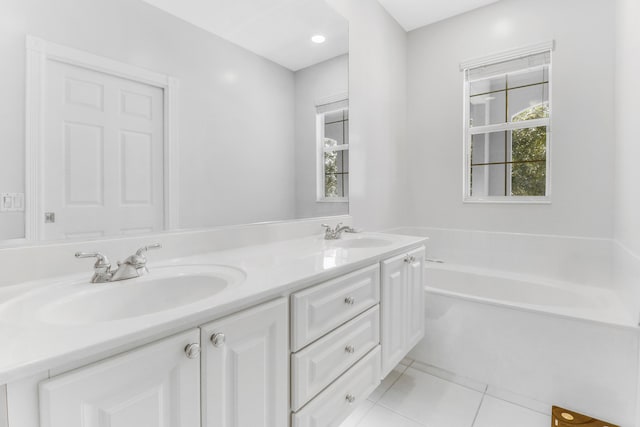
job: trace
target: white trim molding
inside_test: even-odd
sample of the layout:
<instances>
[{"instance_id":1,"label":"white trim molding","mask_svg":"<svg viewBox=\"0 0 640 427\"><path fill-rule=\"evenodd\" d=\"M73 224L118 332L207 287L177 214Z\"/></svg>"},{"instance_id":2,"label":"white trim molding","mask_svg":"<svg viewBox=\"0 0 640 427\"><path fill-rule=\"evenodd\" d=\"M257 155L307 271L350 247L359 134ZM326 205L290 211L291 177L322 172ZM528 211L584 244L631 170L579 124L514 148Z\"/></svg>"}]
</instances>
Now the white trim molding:
<instances>
[{"instance_id":1,"label":"white trim molding","mask_svg":"<svg viewBox=\"0 0 640 427\"><path fill-rule=\"evenodd\" d=\"M506 51L489 55L479 58L464 61L460 63L460 71L484 66L521 58L532 55L549 51L553 51L555 48L555 41L551 40Z\"/></svg>"},{"instance_id":2,"label":"white trim molding","mask_svg":"<svg viewBox=\"0 0 640 427\"><path fill-rule=\"evenodd\" d=\"M344 93L340 93L329 96L324 97L317 100L316 101L316 107L322 106L324 105L331 104L344 101L348 101L349 97L349 96L348 92L342 92Z\"/></svg>"},{"instance_id":3,"label":"white trim molding","mask_svg":"<svg viewBox=\"0 0 640 427\"><path fill-rule=\"evenodd\" d=\"M177 228L179 199L177 179L178 173L178 134L177 113L178 79L129 64L47 41L27 34L26 39L26 118L25 122L26 162L25 187L26 191L25 210L25 236L27 240L43 240L43 204L42 191L44 187L42 169L43 165L44 127L44 108L45 80L47 69L47 62L52 60L157 87L163 90L164 96L163 102L165 118L164 133L164 213L165 229Z\"/></svg>"}]
</instances>

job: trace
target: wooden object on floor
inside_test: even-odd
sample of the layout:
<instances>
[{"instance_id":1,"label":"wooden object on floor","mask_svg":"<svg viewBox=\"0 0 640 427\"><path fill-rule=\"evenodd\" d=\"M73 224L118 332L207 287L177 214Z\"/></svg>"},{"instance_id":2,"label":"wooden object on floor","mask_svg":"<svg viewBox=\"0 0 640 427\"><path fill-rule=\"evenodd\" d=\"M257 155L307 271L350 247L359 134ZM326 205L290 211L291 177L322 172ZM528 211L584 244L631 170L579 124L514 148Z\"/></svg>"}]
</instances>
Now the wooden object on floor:
<instances>
[{"instance_id":1,"label":"wooden object on floor","mask_svg":"<svg viewBox=\"0 0 640 427\"><path fill-rule=\"evenodd\" d=\"M555 406L552 406L552 427L570 427L574 426L587 427L619 427L619 426L599 420L593 418L579 413Z\"/></svg>"}]
</instances>

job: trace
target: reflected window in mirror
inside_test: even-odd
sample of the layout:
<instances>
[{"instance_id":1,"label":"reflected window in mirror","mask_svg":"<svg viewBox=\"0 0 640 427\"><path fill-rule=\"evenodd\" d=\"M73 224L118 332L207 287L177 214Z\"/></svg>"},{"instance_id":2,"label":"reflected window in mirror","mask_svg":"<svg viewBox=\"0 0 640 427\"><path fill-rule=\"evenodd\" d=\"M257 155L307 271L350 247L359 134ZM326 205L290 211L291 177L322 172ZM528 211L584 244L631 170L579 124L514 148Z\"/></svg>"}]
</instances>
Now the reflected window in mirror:
<instances>
[{"instance_id":1,"label":"reflected window in mirror","mask_svg":"<svg viewBox=\"0 0 640 427\"><path fill-rule=\"evenodd\" d=\"M464 200L472 202L549 202L550 190L549 157L551 112L550 95L551 73L551 49L546 49L532 54L514 54L513 59L487 63L465 69L465 187Z\"/></svg>"},{"instance_id":2,"label":"reflected window in mirror","mask_svg":"<svg viewBox=\"0 0 640 427\"><path fill-rule=\"evenodd\" d=\"M349 115L347 100L340 102L319 106L317 115L318 155L318 201L325 202L343 202L348 201L349 187Z\"/></svg>"}]
</instances>

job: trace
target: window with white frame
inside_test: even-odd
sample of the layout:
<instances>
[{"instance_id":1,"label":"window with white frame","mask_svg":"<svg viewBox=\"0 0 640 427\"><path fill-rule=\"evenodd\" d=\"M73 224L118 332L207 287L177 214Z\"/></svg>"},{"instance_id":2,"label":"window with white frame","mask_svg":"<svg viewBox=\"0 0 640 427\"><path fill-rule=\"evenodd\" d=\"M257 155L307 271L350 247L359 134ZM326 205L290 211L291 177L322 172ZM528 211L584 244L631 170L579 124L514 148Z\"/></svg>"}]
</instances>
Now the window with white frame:
<instances>
[{"instance_id":1,"label":"window with white frame","mask_svg":"<svg viewBox=\"0 0 640 427\"><path fill-rule=\"evenodd\" d=\"M465 78L465 192L464 197L466 201L532 202L549 200L550 190L550 135L551 113L550 91L551 83L551 44L536 52L514 53L501 56L499 60L478 61L474 64L463 66Z\"/></svg>"},{"instance_id":2,"label":"window with white frame","mask_svg":"<svg viewBox=\"0 0 640 427\"><path fill-rule=\"evenodd\" d=\"M316 117L317 129L318 163L318 189L317 200L324 202L348 202L349 186L349 125L348 100L339 101L317 106L317 113Z\"/></svg>"}]
</instances>

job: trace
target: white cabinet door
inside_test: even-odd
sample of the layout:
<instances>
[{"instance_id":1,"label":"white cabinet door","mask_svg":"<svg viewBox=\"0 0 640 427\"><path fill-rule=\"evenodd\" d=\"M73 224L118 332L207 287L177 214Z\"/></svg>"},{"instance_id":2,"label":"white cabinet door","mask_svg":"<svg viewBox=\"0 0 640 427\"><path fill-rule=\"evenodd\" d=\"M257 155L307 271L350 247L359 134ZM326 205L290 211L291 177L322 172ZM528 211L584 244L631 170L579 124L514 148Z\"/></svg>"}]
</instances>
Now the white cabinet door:
<instances>
[{"instance_id":1,"label":"white cabinet door","mask_svg":"<svg viewBox=\"0 0 640 427\"><path fill-rule=\"evenodd\" d=\"M288 391L289 380L288 321L288 307L287 300L283 298L230 316L203 326L201 338L203 345L202 376L203 382L202 387L203 427L287 427L289 418Z\"/></svg>"},{"instance_id":2,"label":"white cabinet door","mask_svg":"<svg viewBox=\"0 0 640 427\"><path fill-rule=\"evenodd\" d=\"M184 350L188 345L199 342L199 332L195 329L107 360L55 377L40 384L41 427L200 427L200 360L196 357L190 360Z\"/></svg>"},{"instance_id":3,"label":"white cabinet door","mask_svg":"<svg viewBox=\"0 0 640 427\"><path fill-rule=\"evenodd\" d=\"M407 291L408 295L407 312L407 332L406 337L407 341L405 345L407 353L424 337L424 324L425 320L424 305L424 300L425 296L423 279L425 250L422 248L409 252L410 260L407 266Z\"/></svg>"},{"instance_id":4,"label":"white cabinet door","mask_svg":"<svg viewBox=\"0 0 640 427\"><path fill-rule=\"evenodd\" d=\"M382 356L382 377L386 376L398 364L423 336L424 332L424 290L422 280L423 276L422 269L424 261L424 249L420 248L405 254L397 256L382 262L381 285L381 334Z\"/></svg>"},{"instance_id":5,"label":"white cabinet door","mask_svg":"<svg viewBox=\"0 0 640 427\"><path fill-rule=\"evenodd\" d=\"M407 279L407 271L405 259L406 255L401 255L382 262L381 287L381 335L382 357L382 376L385 377L405 356L404 350L406 329L405 314L407 310L406 285Z\"/></svg>"}]
</instances>

